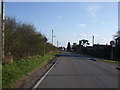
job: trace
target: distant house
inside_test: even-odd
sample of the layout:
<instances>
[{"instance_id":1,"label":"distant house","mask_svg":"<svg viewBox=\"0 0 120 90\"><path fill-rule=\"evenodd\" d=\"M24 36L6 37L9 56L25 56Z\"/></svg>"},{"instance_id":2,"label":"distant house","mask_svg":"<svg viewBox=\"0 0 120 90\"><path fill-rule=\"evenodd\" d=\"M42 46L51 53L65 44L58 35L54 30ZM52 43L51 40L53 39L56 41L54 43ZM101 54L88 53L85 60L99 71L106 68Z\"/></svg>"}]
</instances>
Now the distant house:
<instances>
[{"instance_id":1,"label":"distant house","mask_svg":"<svg viewBox=\"0 0 120 90\"><path fill-rule=\"evenodd\" d=\"M59 50L64 50L65 52L65 47L58 47Z\"/></svg>"}]
</instances>

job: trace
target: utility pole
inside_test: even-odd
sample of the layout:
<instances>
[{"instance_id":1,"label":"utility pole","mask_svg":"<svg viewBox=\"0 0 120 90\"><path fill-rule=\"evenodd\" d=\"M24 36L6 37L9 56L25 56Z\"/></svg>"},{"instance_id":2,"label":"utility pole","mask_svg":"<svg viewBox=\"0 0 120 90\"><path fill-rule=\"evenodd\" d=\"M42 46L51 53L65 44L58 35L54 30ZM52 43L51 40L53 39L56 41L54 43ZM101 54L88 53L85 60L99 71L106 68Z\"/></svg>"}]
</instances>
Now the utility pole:
<instances>
[{"instance_id":1,"label":"utility pole","mask_svg":"<svg viewBox=\"0 0 120 90\"><path fill-rule=\"evenodd\" d=\"M45 49L46 45L45 47L46 43L45 41L44 43L44 57L45 55Z\"/></svg>"},{"instance_id":2,"label":"utility pole","mask_svg":"<svg viewBox=\"0 0 120 90\"><path fill-rule=\"evenodd\" d=\"M54 32L52 28L52 44L53 46L53 39L55 36L53 33Z\"/></svg>"},{"instance_id":3,"label":"utility pole","mask_svg":"<svg viewBox=\"0 0 120 90\"><path fill-rule=\"evenodd\" d=\"M2 60L4 60L4 32L5 26L4 28L5 22L5 16L4 9L5 7L4 0L2 0L1 5L1 28L2 34L1 32L2 36L1 34L2 38L1 36L2 40L1 38L2 46Z\"/></svg>"},{"instance_id":4,"label":"utility pole","mask_svg":"<svg viewBox=\"0 0 120 90\"><path fill-rule=\"evenodd\" d=\"M52 30L52 46L53 44L53 28Z\"/></svg>"},{"instance_id":5,"label":"utility pole","mask_svg":"<svg viewBox=\"0 0 120 90\"><path fill-rule=\"evenodd\" d=\"M57 40L57 46L58 48L59 43Z\"/></svg>"},{"instance_id":6,"label":"utility pole","mask_svg":"<svg viewBox=\"0 0 120 90\"><path fill-rule=\"evenodd\" d=\"M47 54L46 53L45 50L46 52L46 46L47 38L45 37L43 38L44 44L44 51L43 55Z\"/></svg>"}]
</instances>

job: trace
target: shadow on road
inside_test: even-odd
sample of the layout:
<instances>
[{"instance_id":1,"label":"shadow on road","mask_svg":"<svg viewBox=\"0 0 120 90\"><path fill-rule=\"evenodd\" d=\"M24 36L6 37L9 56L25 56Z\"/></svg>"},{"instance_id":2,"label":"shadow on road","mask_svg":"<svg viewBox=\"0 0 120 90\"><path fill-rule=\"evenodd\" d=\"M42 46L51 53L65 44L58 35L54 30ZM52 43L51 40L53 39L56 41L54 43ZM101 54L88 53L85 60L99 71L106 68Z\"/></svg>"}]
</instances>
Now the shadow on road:
<instances>
[{"instance_id":1,"label":"shadow on road","mask_svg":"<svg viewBox=\"0 0 120 90\"><path fill-rule=\"evenodd\" d=\"M63 54L58 54L54 56L56 56L61 57L59 56L66 57L82 57L79 55L75 55Z\"/></svg>"},{"instance_id":2,"label":"shadow on road","mask_svg":"<svg viewBox=\"0 0 120 90\"><path fill-rule=\"evenodd\" d=\"M72 53L68 52L65 52L61 54L57 54L54 56L61 57L75 57L86 58L90 58L88 56L77 54Z\"/></svg>"},{"instance_id":3,"label":"shadow on road","mask_svg":"<svg viewBox=\"0 0 120 90\"><path fill-rule=\"evenodd\" d=\"M54 56L59 57L66 57L77 58L81 58L87 60L97 61L97 60L89 56L78 54L73 53L69 52L65 52L61 54L57 54Z\"/></svg>"}]
</instances>

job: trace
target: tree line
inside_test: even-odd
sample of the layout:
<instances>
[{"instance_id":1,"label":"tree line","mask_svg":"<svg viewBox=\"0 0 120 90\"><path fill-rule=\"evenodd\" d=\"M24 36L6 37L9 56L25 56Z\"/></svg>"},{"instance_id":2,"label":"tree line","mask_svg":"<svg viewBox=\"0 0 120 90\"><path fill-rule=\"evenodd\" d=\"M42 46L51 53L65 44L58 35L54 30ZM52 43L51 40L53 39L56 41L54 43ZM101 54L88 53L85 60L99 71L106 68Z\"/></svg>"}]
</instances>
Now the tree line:
<instances>
[{"instance_id":1,"label":"tree line","mask_svg":"<svg viewBox=\"0 0 120 90\"><path fill-rule=\"evenodd\" d=\"M113 36L115 37L114 42L115 43L113 47L113 45L109 45L95 44L92 46L86 46L90 44L88 40L85 39L79 40L79 44L75 43L72 44L74 45L70 45L70 42L68 42L67 49L68 53L70 51L78 52L77 53L87 54L88 55L97 57L102 58L110 59L118 61L120 61L120 31L119 31Z\"/></svg>"},{"instance_id":2,"label":"tree line","mask_svg":"<svg viewBox=\"0 0 120 90\"><path fill-rule=\"evenodd\" d=\"M14 60L18 60L29 57L36 55L40 55L43 56L44 54L44 44L46 47L45 52L47 53L45 54L53 52L58 49L50 43L44 41L47 41L47 39L46 36L45 36L39 32L37 30L34 25L30 23L20 22L16 21L16 19L15 18L7 17L6 16L5 23L5 49L4 47L5 54L5 58L3 62L4 63L9 63L13 61ZM44 40L45 38L46 40Z\"/></svg>"},{"instance_id":3,"label":"tree line","mask_svg":"<svg viewBox=\"0 0 120 90\"><path fill-rule=\"evenodd\" d=\"M72 44L74 45L70 45L70 42L68 42L67 49L67 51L71 51L72 48L75 52L82 52L83 51L84 52L88 44L89 45L90 44L88 40L84 39L81 40L79 40L79 44L75 43Z\"/></svg>"}]
</instances>

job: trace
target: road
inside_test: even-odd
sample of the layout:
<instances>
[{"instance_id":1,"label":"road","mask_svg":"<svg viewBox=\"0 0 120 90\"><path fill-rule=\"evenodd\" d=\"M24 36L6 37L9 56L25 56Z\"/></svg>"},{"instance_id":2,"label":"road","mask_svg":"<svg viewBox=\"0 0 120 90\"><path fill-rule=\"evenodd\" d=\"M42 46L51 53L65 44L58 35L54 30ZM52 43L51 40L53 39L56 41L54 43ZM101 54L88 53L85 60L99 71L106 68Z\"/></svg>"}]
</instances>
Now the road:
<instances>
[{"instance_id":1,"label":"road","mask_svg":"<svg viewBox=\"0 0 120 90\"><path fill-rule=\"evenodd\" d=\"M118 70L113 67L112 66L105 63L100 62L98 61L90 60L89 57L81 56L83 55L78 55L70 53L65 52L65 53L61 55L58 59L58 62L50 71L38 86L37 88L118 88Z\"/></svg>"}]
</instances>

